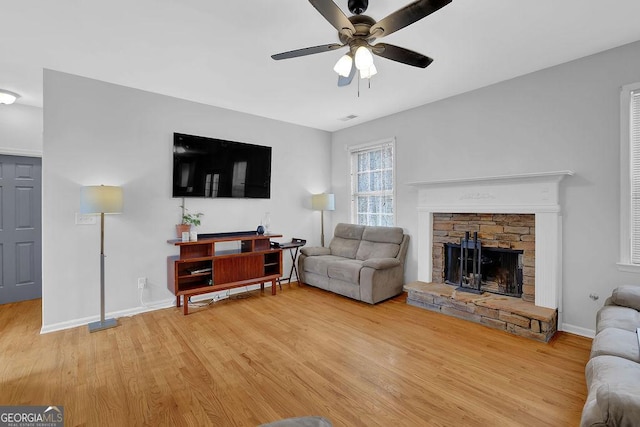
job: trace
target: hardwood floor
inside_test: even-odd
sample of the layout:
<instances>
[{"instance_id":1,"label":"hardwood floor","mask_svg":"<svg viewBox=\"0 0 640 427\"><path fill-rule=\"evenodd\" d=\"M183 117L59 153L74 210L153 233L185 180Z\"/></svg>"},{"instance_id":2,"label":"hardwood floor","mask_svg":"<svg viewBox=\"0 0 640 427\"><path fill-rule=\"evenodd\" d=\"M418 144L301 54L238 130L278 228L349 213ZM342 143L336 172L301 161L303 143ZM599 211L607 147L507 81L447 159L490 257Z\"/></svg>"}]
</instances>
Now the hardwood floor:
<instances>
[{"instance_id":1,"label":"hardwood floor","mask_svg":"<svg viewBox=\"0 0 640 427\"><path fill-rule=\"evenodd\" d=\"M0 306L0 405L64 405L66 426L84 425L135 426L140 425L253 426L283 418L307 415L323 415L339 426L577 426L586 396L584 369L589 353L591 339L560 333L547 345L407 305L404 296L373 306L313 288L292 285L274 295L251 292L248 298L220 302L184 317L177 307L120 319L120 327L90 334L85 326L39 336L41 303L37 300Z\"/></svg>"}]
</instances>

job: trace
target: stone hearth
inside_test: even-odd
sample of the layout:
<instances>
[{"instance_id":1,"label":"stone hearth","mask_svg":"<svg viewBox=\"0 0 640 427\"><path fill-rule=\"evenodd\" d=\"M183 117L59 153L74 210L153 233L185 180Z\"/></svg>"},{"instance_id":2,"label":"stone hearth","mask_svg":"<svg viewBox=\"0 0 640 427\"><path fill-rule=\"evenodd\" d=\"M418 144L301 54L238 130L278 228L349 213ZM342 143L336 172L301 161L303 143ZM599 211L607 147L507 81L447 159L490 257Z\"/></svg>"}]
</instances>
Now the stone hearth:
<instances>
[{"instance_id":1,"label":"stone hearth","mask_svg":"<svg viewBox=\"0 0 640 427\"><path fill-rule=\"evenodd\" d=\"M456 286L440 283L429 283L416 281L405 285L404 289L408 292L407 303L411 305L471 321L527 338L547 342L555 333L557 329L557 310L537 306L518 298L486 293L480 295L456 290Z\"/></svg>"}]
</instances>

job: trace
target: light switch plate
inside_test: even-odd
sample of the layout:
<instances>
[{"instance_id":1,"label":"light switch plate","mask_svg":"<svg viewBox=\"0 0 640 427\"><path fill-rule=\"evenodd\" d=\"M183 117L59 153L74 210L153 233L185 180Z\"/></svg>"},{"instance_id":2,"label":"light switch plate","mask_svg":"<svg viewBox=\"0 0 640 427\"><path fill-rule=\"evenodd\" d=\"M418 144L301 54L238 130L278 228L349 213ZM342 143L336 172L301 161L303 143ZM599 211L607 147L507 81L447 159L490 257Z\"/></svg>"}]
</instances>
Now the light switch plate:
<instances>
[{"instance_id":1,"label":"light switch plate","mask_svg":"<svg viewBox=\"0 0 640 427\"><path fill-rule=\"evenodd\" d=\"M97 224L97 217L96 215L88 214L84 214L76 213L75 216L75 224L78 225L92 225Z\"/></svg>"}]
</instances>

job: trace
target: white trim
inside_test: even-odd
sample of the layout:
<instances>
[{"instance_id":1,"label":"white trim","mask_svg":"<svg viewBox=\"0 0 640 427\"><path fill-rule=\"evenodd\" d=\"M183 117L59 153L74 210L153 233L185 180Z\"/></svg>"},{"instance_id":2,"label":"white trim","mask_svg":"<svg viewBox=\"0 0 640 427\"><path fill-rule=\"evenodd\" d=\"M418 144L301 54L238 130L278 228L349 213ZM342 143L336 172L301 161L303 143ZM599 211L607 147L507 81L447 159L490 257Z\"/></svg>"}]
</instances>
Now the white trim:
<instances>
[{"instance_id":1,"label":"white trim","mask_svg":"<svg viewBox=\"0 0 640 427\"><path fill-rule=\"evenodd\" d=\"M631 93L640 89L640 82L621 86L620 91L620 174L620 225L619 248L619 266L631 266L631 234L631 165L630 128L631 124L630 117L630 111Z\"/></svg>"},{"instance_id":2,"label":"white trim","mask_svg":"<svg viewBox=\"0 0 640 427\"><path fill-rule=\"evenodd\" d=\"M106 313L105 318L111 318L130 317L135 315L162 309L175 307L176 298L173 297L169 299L148 303L143 306L123 310L114 312ZM100 320L98 315L77 319L75 319L45 326L43 325L41 329L41 334L49 333L81 326L86 326L88 323ZM196 296L192 301L198 301L208 299L216 295L220 295L229 292L229 296L259 289L261 285L257 284L243 287L234 288L230 290L226 290L213 292ZM271 282L265 282L265 289L271 287ZM225 299L225 296L219 299Z\"/></svg>"},{"instance_id":3,"label":"white trim","mask_svg":"<svg viewBox=\"0 0 640 427\"><path fill-rule=\"evenodd\" d=\"M410 184L418 186L418 280L428 282L432 280L433 213L486 213L535 214L535 251L536 255L535 270L536 285L534 305L558 310L558 322L562 323L562 223L559 184L564 177L573 175L573 171L560 171L468 179L442 180Z\"/></svg>"},{"instance_id":4,"label":"white trim","mask_svg":"<svg viewBox=\"0 0 640 427\"><path fill-rule=\"evenodd\" d=\"M532 205L494 205L490 207L485 207L473 205L456 205L457 212L490 213L505 213L522 214L545 213L560 213L560 206L556 205L543 207ZM438 213L451 213L451 205L428 205L417 207L418 211L428 211Z\"/></svg>"},{"instance_id":5,"label":"white trim","mask_svg":"<svg viewBox=\"0 0 640 427\"><path fill-rule=\"evenodd\" d=\"M575 172L568 170L556 171L532 173L505 175L467 178L436 180L417 182L413 182L407 183L407 185L418 186L439 185L472 183L494 181L498 181L503 182L509 180L518 180L522 179L535 181L539 178L554 178L559 181L566 176L573 176Z\"/></svg>"},{"instance_id":6,"label":"white trim","mask_svg":"<svg viewBox=\"0 0 640 427\"><path fill-rule=\"evenodd\" d=\"M628 263L618 262L616 264L618 271L622 272L633 273L640 273L640 265Z\"/></svg>"},{"instance_id":7,"label":"white trim","mask_svg":"<svg viewBox=\"0 0 640 427\"><path fill-rule=\"evenodd\" d=\"M36 150L16 149L4 148L0 147L0 155L11 155L15 156L34 157L42 157L43 155L42 151Z\"/></svg>"},{"instance_id":8,"label":"white trim","mask_svg":"<svg viewBox=\"0 0 640 427\"><path fill-rule=\"evenodd\" d=\"M559 322L559 330L569 333L582 336L589 338L595 338L595 330L585 328L565 323L561 324Z\"/></svg>"},{"instance_id":9,"label":"white trim","mask_svg":"<svg viewBox=\"0 0 640 427\"><path fill-rule=\"evenodd\" d=\"M106 318L112 318L129 317L134 315L157 310L171 307L175 307L175 298L151 303L146 306L141 306L129 309L108 313L104 314ZM40 332L43 334L68 329L81 326L86 326L89 322L99 321L99 315L70 320L49 325L43 325Z\"/></svg>"},{"instance_id":10,"label":"white trim","mask_svg":"<svg viewBox=\"0 0 640 427\"><path fill-rule=\"evenodd\" d=\"M395 137L389 137L378 140L370 142L363 143L351 145L347 145L345 148L350 154L354 152L360 151L364 151L373 146L381 146L387 144L395 144Z\"/></svg>"}]
</instances>

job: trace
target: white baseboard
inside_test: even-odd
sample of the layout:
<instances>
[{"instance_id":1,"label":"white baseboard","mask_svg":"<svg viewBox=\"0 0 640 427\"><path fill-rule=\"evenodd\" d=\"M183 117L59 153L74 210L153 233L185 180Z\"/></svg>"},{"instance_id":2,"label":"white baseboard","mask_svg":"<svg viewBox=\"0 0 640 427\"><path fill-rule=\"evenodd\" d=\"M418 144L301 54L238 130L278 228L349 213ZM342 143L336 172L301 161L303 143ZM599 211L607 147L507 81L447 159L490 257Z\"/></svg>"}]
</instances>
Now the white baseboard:
<instances>
[{"instance_id":1,"label":"white baseboard","mask_svg":"<svg viewBox=\"0 0 640 427\"><path fill-rule=\"evenodd\" d=\"M175 307L175 296L169 299L145 304L142 306L104 314L106 318L111 318L128 317L139 314L166 308ZM86 325L91 322L99 321L99 315L61 322L49 325L43 325L41 329L41 334L63 330ZM198 295L193 297L192 301L196 302L202 300L213 298L216 295L218 295L218 300L226 298L227 292L231 295L241 294L248 291L252 291L260 288L259 284L227 290ZM265 283L265 289L271 287L271 283Z\"/></svg>"},{"instance_id":2,"label":"white baseboard","mask_svg":"<svg viewBox=\"0 0 640 427\"><path fill-rule=\"evenodd\" d=\"M129 317L134 315L175 306L175 298L171 298L169 299L155 302L132 308L119 311L106 313L104 318L110 318ZM49 325L43 325L41 329L41 334L53 332L72 328L85 325L99 320L99 315L70 320Z\"/></svg>"},{"instance_id":3,"label":"white baseboard","mask_svg":"<svg viewBox=\"0 0 640 427\"><path fill-rule=\"evenodd\" d=\"M585 328L565 323L563 323L562 326L561 331L567 332L586 337L590 338L594 338L595 336L595 330Z\"/></svg>"}]
</instances>

